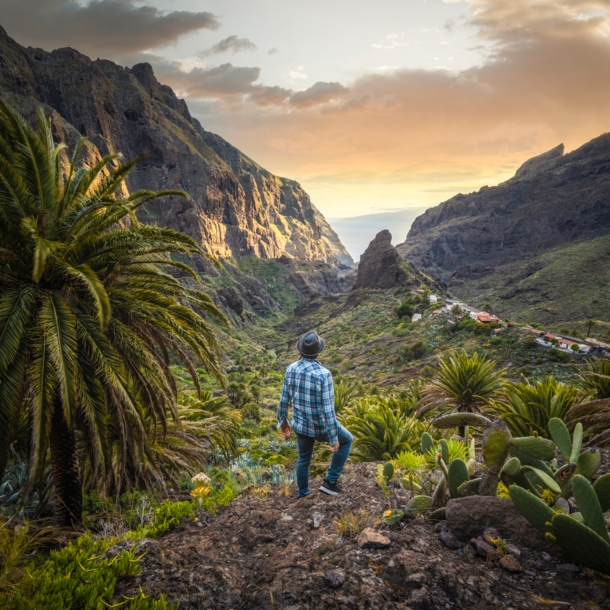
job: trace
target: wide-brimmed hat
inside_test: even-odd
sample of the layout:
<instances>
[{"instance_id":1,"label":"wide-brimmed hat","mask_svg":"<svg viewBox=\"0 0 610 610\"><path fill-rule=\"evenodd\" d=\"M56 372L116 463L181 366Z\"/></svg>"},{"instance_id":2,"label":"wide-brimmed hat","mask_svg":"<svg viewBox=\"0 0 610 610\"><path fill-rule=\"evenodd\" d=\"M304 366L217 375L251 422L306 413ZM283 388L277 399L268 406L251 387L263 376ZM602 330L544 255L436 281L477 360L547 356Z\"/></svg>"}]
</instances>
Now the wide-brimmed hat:
<instances>
[{"instance_id":1,"label":"wide-brimmed hat","mask_svg":"<svg viewBox=\"0 0 610 610\"><path fill-rule=\"evenodd\" d=\"M325 340L318 336L316 332L311 331L300 337L297 343L297 348L301 355L308 358L312 358L318 355L325 347Z\"/></svg>"}]
</instances>

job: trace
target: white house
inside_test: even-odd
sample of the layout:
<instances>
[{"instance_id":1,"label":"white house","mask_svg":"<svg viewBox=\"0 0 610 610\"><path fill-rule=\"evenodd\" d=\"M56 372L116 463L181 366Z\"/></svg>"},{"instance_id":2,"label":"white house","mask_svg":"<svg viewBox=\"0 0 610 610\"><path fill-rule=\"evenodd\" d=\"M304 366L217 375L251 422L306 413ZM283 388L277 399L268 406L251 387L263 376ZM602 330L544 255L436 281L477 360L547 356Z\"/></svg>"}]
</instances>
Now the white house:
<instances>
[{"instance_id":1,"label":"white house","mask_svg":"<svg viewBox=\"0 0 610 610\"><path fill-rule=\"evenodd\" d=\"M410 321L414 322L418 321L422 319L422 314L418 313L416 313L412 315L412 320Z\"/></svg>"},{"instance_id":2,"label":"white house","mask_svg":"<svg viewBox=\"0 0 610 610\"><path fill-rule=\"evenodd\" d=\"M436 294L430 294L429 297L429 302L432 303L436 303L438 302L438 298Z\"/></svg>"}]
</instances>

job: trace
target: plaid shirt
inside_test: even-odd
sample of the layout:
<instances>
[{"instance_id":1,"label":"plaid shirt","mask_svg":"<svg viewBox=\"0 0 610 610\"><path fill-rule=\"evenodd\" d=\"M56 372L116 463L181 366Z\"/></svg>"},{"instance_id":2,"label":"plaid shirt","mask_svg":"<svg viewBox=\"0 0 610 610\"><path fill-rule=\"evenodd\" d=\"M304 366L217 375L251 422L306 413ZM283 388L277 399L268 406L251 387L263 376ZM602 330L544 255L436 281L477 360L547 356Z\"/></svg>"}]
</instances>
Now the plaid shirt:
<instances>
[{"instance_id":1,"label":"plaid shirt","mask_svg":"<svg viewBox=\"0 0 610 610\"><path fill-rule=\"evenodd\" d=\"M334 407L334 391L332 374L315 359L302 358L287 367L283 385L282 393L277 412L278 422L278 429L288 417L289 404L292 404L292 419L290 423L295 432L304 436L315 437L327 435L330 444L336 444L338 440L338 427Z\"/></svg>"}]
</instances>

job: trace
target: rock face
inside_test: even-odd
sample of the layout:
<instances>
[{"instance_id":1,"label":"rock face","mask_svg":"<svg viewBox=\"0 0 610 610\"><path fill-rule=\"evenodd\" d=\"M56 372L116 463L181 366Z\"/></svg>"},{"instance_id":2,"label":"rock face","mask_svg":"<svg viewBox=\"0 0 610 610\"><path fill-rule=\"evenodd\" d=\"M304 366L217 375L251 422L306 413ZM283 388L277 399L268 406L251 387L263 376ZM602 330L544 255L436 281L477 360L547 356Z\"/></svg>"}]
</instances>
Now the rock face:
<instances>
[{"instance_id":1,"label":"rock face","mask_svg":"<svg viewBox=\"0 0 610 610\"><path fill-rule=\"evenodd\" d=\"M127 69L105 60L93 60L68 47L50 52L39 49L20 47L0 26L0 95L29 118L33 118L33 108L41 105L52 118L56 136L72 147L80 136L87 136L91 143L87 152L89 158L121 151L126 159L147 155L128 178L128 189L177 189L189 192L190 200L167 196L139 216L142 221L176 228L195 237L208 252L220 257L246 257L278 258L284 254L300 260L320 260L332 263L352 263L351 258L334 232L297 182L272 175L220 137L204 130L198 121L191 116L184 100L178 99L172 89L158 82L150 65L143 63Z\"/></svg>"},{"instance_id":2,"label":"rock face","mask_svg":"<svg viewBox=\"0 0 610 610\"><path fill-rule=\"evenodd\" d=\"M597 138L565 156L561 145L524 163L513 178L495 187L483 187L477 192L466 195L460 194L429 210L415 220L404 243L396 247L401 255L428 273L436 275L449 283L454 275L467 276L475 271L480 275L493 273L494 267L539 254L558 245L591 238L610 233L610 132Z\"/></svg>"},{"instance_id":3,"label":"rock face","mask_svg":"<svg viewBox=\"0 0 610 610\"><path fill-rule=\"evenodd\" d=\"M443 292L444 287L421 272L410 263L402 259L395 248L391 245L392 235L388 230L382 230L375 237L361 257L358 267L357 278L352 290L363 289L388 289L400 286L414 288L419 288L421 283L435 290Z\"/></svg>"}]
</instances>

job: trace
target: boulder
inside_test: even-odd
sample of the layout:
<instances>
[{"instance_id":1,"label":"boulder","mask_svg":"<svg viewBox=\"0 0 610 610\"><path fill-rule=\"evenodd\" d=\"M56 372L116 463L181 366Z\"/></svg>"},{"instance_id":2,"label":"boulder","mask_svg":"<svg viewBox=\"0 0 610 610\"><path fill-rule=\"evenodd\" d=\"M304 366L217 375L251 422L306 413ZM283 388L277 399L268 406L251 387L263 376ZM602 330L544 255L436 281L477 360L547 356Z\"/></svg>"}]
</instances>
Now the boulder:
<instances>
[{"instance_id":1,"label":"boulder","mask_svg":"<svg viewBox=\"0 0 610 610\"><path fill-rule=\"evenodd\" d=\"M446 507L447 527L459 539L465 542L483 535L488 528L494 528L502 538L520 546L526 546L534 550L545 551L560 556L560 551L558 546L545 539L544 535L536 530L521 514L509 499L491 496L470 496L463 498L450 500Z\"/></svg>"},{"instance_id":2,"label":"boulder","mask_svg":"<svg viewBox=\"0 0 610 610\"><path fill-rule=\"evenodd\" d=\"M390 546L391 542L389 538L376 531L371 528L365 528L360 534L357 541L360 548L367 549L385 548Z\"/></svg>"},{"instance_id":3,"label":"boulder","mask_svg":"<svg viewBox=\"0 0 610 610\"><path fill-rule=\"evenodd\" d=\"M345 574L340 570L330 570L325 573L324 577L327 584L332 588L339 588L344 584L345 580Z\"/></svg>"}]
</instances>

